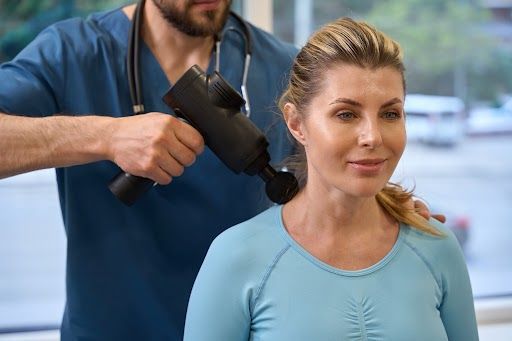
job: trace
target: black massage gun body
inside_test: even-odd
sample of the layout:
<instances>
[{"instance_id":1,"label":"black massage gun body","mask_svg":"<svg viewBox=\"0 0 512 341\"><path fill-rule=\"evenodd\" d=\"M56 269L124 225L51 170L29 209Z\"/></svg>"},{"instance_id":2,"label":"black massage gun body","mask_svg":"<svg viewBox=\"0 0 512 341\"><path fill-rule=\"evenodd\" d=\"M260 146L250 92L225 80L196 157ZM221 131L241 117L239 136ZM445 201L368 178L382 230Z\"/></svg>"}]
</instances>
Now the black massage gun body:
<instances>
[{"instance_id":1,"label":"black massage gun body","mask_svg":"<svg viewBox=\"0 0 512 341\"><path fill-rule=\"evenodd\" d=\"M240 112L240 108L244 103L243 99L216 71L209 77L196 65L189 69L166 94L163 99L174 111L177 116L185 120L200 132L204 139L206 144L227 167L237 174L243 172L249 175L259 175L266 183L266 192L270 199L277 203L285 203L293 197L298 189L297 181L294 176L286 172L277 172L269 165L270 157L267 151L268 143L264 135L245 115ZM121 172L109 185L110 190L121 200L128 205L133 204L138 197L154 185L153 181Z\"/></svg>"},{"instance_id":2,"label":"black massage gun body","mask_svg":"<svg viewBox=\"0 0 512 341\"><path fill-rule=\"evenodd\" d=\"M265 137L253 123L244 115L240 113L240 107L245 103L242 97L223 80L218 73L208 76L203 73L199 67L193 65L167 93L164 97L164 101L173 109L177 116L183 118L201 133L207 146L234 172L238 174L243 171L250 175L257 175L257 170L250 165L256 161L268 163L270 159L266 151L268 143ZM209 101L200 100L204 98Z\"/></svg>"}]
</instances>

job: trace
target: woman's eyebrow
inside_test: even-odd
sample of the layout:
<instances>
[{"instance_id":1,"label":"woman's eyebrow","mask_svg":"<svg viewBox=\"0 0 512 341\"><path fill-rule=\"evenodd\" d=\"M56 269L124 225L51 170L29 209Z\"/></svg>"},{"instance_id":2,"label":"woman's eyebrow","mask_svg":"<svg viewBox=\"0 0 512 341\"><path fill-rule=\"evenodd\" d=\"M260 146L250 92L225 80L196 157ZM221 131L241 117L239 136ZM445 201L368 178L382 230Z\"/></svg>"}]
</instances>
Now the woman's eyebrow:
<instances>
[{"instance_id":1,"label":"woman's eyebrow","mask_svg":"<svg viewBox=\"0 0 512 341\"><path fill-rule=\"evenodd\" d=\"M381 106L381 108L393 105L398 103L402 103L402 100L397 97L394 98L388 101Z\"/></svg>"},{"instance_id":2,"label":"woman's eyebrow","mask_svg":"<svg viewBox=\"0 0 512 341\"><path fill-rule=\"evenodd\" d=\"M363 105L362 104L354 100L347 98L338 98L328 104L331 105L341 103L349 104L355 106L361 107ZM393 105L398 103L402 103L402 100L397 97L395 97L381 105L381 108Z\"/></svg>"},{"instance_id":3,"label":"woman's eyebrow","mask_svg":"<svg viewBox=\"0 0 512 341\"><path fill-rule=\"evenodd\" d=\"M358 102L354 100L347 98L338 98L336 99L330 103L328 104L331 105L340 103L344 103L356 106L362 106L361 103Z\"/></svg>"}]
</instances>

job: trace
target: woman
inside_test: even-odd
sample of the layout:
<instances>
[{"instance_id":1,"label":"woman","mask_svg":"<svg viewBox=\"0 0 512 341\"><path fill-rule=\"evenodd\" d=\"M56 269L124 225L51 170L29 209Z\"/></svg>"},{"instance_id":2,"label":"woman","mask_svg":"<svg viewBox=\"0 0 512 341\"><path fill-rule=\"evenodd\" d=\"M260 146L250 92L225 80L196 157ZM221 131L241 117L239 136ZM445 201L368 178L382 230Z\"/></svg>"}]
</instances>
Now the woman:
<instances>
[{"instance_id":1,"label":"woman","mask_svg":"<svg viewBox=\"0 0 512 341\"><path fill-rule=\"evenodd\" d=\"M329 24L313 35L297 56L293 66L289 86L279 103L289 130L303 151L294 168L301 184L301 191L285 206L276 206L220 235L212 244L195 283L189 303L185 331L186 340L478 340L470 282L461 251L452 233L438 222L426 220L407 207L412 194L388 182L404 150L406 141L404 103L405 92L404 69L399 45L371 26L345 18Z\"/></svg>"}]
</instances>

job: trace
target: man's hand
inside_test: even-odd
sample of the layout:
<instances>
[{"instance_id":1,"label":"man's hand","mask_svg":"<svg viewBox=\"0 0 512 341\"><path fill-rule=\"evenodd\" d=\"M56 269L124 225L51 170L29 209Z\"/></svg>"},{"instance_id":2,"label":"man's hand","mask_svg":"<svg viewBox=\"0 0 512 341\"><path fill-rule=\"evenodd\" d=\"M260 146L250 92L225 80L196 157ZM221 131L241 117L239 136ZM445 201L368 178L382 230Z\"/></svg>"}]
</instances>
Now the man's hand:
<instances>
[{"instance_id":1,"label":"man's hand","mask_svg":"<svg viewBox=\"0 0 512 341\"><path fill-rule=\"evenodd\" d=\"M201 154L204 149L204 140L198 131L191 126L170 115L161 113L150 113L141 115L118 118L114 119L110 135L109 158L125 171L131 174L151 179L160 184L169 184L173 178L181 175L186 167L194 163L197 155Z\"/></svg>"},{"instance_id":2,"label":"man's hand","mask_svg":"<svg viewBox=\"0 0 512 341\"><path fill-rule=\"evenodd\" d=\"M443 223L446 222L446 218L444 215L440 214L431 214L431 213L427 205L423 202L417 199L415 200L414 201L414 207L417 212L427 220L431 218L431 217Z\"/></svg>"}]
</instances>

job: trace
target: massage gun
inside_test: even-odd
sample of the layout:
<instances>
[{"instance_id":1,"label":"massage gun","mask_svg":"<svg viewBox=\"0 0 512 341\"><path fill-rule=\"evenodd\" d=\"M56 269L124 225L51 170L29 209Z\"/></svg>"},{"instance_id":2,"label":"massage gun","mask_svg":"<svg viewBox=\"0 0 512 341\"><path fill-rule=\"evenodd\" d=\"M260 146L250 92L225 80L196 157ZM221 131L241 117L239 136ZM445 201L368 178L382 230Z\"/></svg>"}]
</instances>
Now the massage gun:
<instances>
[{"instance_id":1,"label":"massage gun","mask_svg":"<svg viewBox=\"0 0 512 341\"><path fill-rule=\"evenodd\" d=\"M243 172L249 175L258 175L266 182L266 192L269 199L278 204L283 204L290 200L298 191L298 184L296 178L290 173L276 170L269 164L270 158L267 148L269 144L262 132L240 111L240 107L246 102L222 77L217 71L210 76L206 75L196 64L186 72L165 95L163 99L174 111L178 117L185 120L201 133L204 139L205 143L222 162L236 174ZM152 180L121 172L109 183L109 188L121 201L130 206L144 193L156 184Z\"/></svg>"}]
</instances>

